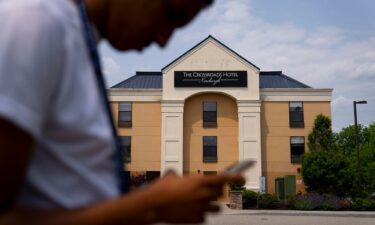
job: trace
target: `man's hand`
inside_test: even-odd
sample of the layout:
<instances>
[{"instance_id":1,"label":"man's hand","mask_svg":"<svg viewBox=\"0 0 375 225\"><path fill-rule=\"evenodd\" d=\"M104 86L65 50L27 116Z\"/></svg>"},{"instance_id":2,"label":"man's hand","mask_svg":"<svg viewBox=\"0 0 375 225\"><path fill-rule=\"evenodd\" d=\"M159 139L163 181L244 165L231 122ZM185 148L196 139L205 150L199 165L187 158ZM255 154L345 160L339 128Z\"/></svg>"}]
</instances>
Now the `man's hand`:
<instances>
[{"instance_id":1,"label":"man's hand","mask_svg":"<svg viewBox=\"0 0 375 225\"><path fill-rule=\"evenodd\" d=\"M184 177L180 177L171 172L164 177L157 181L146 190L150 196L148 200L151 206L154 207L158 220L163 222L176 223L199 223L204 221L204 216L206 212L217 212L220 208L212 202L212 201L223 195L223 188L225 184L230 182L239 183L244 183L243 176L237 175L200 176L196 175Z\"/></svg>"}]
</instances>

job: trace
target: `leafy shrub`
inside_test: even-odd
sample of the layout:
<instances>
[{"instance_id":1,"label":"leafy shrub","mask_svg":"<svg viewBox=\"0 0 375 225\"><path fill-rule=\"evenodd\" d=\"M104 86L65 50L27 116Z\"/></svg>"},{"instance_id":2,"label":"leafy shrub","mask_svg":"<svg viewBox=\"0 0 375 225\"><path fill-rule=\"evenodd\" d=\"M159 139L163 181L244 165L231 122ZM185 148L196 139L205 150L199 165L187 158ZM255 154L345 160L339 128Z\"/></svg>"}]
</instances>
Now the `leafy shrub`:
<instances>
[{"instance_id":1,"label":"leafy shrub","mask_svg":"<svg viewBox=\"0 0 375 225\"><path fill-rule=\"evenodd\" d=\"M280 202L276 196L266 193L264 194L260 194L257 199L257 207L261 209L272 209L279 208L281 204L280 203Z\"/></svg>"},{"instance_id":2,"label":"leafy shrub","mask_svg":"<svg viewBox=\"0 0 375 225\"><path fill-rule=\"evenodd\" d=\"M285 205L284 206L289 209L293 209L295 208L294 206L296 199L301 195L295 195L293 196L288 196L285 202Z\"/></svg>"},{"instance_id":3,"label":"leafy shrub","mask_svg":"<svg viewBox=\"0 0 375 225\"><path fill-rule=\"evenodd\" d=\"M338 210L340 209L340 205L338 204L339 198L333 195L323 195L323 199L320 205L318 205L316 209L319 210Z\"/></svg>"},{"instance_id":4,"label":"leafy shrub","mask_svg":"<svg viewBox=\"0 0 375 225\"><path fill-rule=\"evenodd\" d=\"M252 208L257 206L257 200L259 195L258 193L251 190L248 190L246 189L242 191L243 207L245 209Z\"/></svg>"},{"instance_id":5,"label":"leafy shrub","mask_svg":"<svg viewBox=\"0 0 375 225\"><path fill-rule=\"evenodd\" d=\"M352 207L354 210L363 211L375 211L375 201L371 199L363 199L359 198L354 200Z\"/></svg>"},{"instance_id":6,"label":"leafy shrub","mask_svg":"<svg viewBox=\"0 0 375 225\"><path fill-rule=\"evenodd\" d=\"M311 210L315 209L315 205L308 199L304 196L299 196L294 200L293 207L294 208L300 210Z\"/></svg>"},{"instance_id":7,"label":"leafy shrub","mask_svg":"<svg viewBox=\"0 0 375 225\"><path fill-rule=\"evenodd\" d=\"M135 173L131 175L130 182L131 189L135 189L140 187L146 184L147 182L147 180L146 173Z\"/></svg>"},{"instance_id":8,"label":"leafy shrub","mask_svg":"<svg viewBox=\"0 0 375 225\"><path fill-rule=\"evenodd\" d=\"M307 194L309 195L300 196L296 196L295 200L294 201L294 208L300 210L337 210L341 209L341 205L339 203L339 198L335 196L331 195Z\"/></svg>"},{"instance_id":9,"label":"leafy shrub","mask_svg":"<svg viewBox=\"0 0 375 225\"><path fill-rule=\"evenodd\" d=\"M344 198L346 199L339 199L337 202L337 203L339 206L340 210L348 210L352 208L352 201L350 199Z\"/></svg>"}]
</instances>

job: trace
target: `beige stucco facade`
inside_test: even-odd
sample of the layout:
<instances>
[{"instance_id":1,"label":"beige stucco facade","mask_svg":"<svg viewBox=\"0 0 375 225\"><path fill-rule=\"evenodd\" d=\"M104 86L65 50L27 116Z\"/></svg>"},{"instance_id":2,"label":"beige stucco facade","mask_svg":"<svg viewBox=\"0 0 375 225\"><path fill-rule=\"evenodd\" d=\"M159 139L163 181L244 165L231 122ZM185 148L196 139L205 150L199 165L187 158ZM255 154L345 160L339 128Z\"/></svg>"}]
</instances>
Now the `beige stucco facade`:
<instances>
[{"instance_id":1,"label":"beige stucco facade","mask_svg":"<svg viewBox=\"0 0 375 225\"><path fill-rule=\"evenodd\" d=\"M131 145L132 149L131 154L131 162L126 164L126 169L129 171L139 172L146 171L160 171L161 159L161 107L159 102L132 102L132 107L133 111L132 116L133 124L131 128L118 128L118 136L131 136ZM113 113L116 124L118 120L118 102L112 102Z\"/></svg>"},{"instance_id":2,"label":"beige stucco facade","mask_svg":"<svg viewBox=\"0 0 375 225\"><path fill-rule=\"evenodd\" d=\"M305 136L305 149L307 149L307 137L313 127L314 119L321 113L327 116L331 117L331 109L330 102L304 102L304 120L305 124L304 128L290 128L289 123L289 102L278 101L264 101L262 105L262 124L262 164L263 176L266 176L267 191L271 193L275 193L275 178L287 175L295 175L297 180L296 185L297 191L304 192L304 187L301 175L297 170L302 166L299 164L295 164L291 163L290 140L291 136Z\"/></svg>"},{"instance_id":3,"label":"beige stucco facade","mask_svg":"<svg viewBox=\"0 0 375 225\"><path fill-rule=\"evenodd\" d=\"M131 162L126 165L127 170L136 172L149 171L160 171L161 175L171 169L182 175L209 172L221 172L229 165L240 160L251 159L257 163L243 174L247 179L246 187L256 191L261 191L261 176L266 178L266 191L271 193L275 192L275 178L287 175L296 175L297 181L297 190L303 191L304 187L298 169L301 165L291 163L290 136L304 136L306 149L307 136L311 130L315 117L321 113L331 117L331 101L332 89L296 88L259 88L260 82L260 72L258 68L229 49L213 38L208 38L202 42L162 70L162 89L111 88L108 94L111 102L116 124L118 119L118 103L125 102L132 102L132 128L118 128L119 136L131 136ZM244 71L247 75L247 87L195 87L183 88L175 86L175 71ZM303 103L304 128L290 128L289 121L289 102L297 101ZM203 162L202 136L217 136L217 162ZM204 101L213 101L217 103L217 128L203 128L203 111L202 106Z\"/></svg>"},{"instance_id":4,"label":"beige stucco facade","mask_svg":"<svg viewBox=\"0 0 375 225\"><path fill-rule=\"evenodd\" d=\"M184 143L183 147L184 151L184 160L183 162L185 174L214 171L224 171L224 169L238 160L238 126L237 105L235 100L230 97L220 94L201 94L199 95L193 96L185 102L184 111L184 134L183 139ZM202 142L202 136L216 136L218 141L217 146L218 161L214 163L203 163ZM218 106L217 113L217 122L218 126L215 128L203 128L202 111L203 113L203 101L216 101Z\"/></svg>"}]
</instances>

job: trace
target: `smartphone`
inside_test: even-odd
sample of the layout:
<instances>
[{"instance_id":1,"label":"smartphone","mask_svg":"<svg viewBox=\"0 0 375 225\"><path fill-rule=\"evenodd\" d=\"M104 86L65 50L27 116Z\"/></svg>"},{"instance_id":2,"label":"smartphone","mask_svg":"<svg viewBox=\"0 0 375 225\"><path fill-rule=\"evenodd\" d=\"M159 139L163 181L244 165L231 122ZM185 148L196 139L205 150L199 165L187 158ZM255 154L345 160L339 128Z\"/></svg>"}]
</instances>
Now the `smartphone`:
<instances>
[{"instance_id":1,"label":"smartphone","mask_svg":"<svg viewBox=\"0 0 375 225\"><path fill-rule=\"evenodd\" d=\"M253 159L248 159L246 160L242 160L234 164L233 164L227 168L224 172L224 174L229 174L242 173L254 165L257 162Z\"/></svg>"}]
</instances>

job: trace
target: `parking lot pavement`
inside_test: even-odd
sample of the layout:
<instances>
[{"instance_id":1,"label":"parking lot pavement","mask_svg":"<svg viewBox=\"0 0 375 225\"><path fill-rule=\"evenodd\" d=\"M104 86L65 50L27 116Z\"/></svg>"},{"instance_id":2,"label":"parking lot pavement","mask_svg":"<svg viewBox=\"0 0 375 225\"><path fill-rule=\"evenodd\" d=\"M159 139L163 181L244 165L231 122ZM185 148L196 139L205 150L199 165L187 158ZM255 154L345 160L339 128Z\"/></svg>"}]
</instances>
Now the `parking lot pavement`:
<instances>
[{"instance_id":1,"label":"parking lot pavement","mask_svg":"<svg viewBox=\"0 0 375 225\"><path fill-rule=\"evenodd\" d=\"M295 216L273 215L236 215L220 214L222 215L208 217L208 221L204 225L354 225L374 225L374 218L345 217L323 216Z\"/></svg>"},{"instance_id":2,"label":"parking lot pavement","mask_svg":"<svg viewBox=\"0 0 375 225\"><path fill-rule=\"evenodd\" d=\"M209 215L205 224L203 225L354 225L375 225L375 212L355 212L341 211L337 212L327 211L305 211L283 210L233 210L229 209L223 205L221 214ZM158 225L164 225L163 223Z\"/></svg>"}]
</instances>

